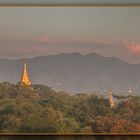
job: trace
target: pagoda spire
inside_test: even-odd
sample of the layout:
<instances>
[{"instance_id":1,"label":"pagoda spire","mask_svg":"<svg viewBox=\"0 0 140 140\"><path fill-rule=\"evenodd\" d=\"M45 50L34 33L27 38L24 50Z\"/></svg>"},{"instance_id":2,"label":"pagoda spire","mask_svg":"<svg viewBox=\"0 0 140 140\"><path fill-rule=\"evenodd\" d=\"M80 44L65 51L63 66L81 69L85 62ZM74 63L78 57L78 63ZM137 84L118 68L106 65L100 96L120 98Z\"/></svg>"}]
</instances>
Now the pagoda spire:
<instances>
[{"instance_id":1,"label":"pagoda spire","mask_svg":"<svg viewBox=\"0 0 140 140\"><path fill-rule=\"evenodd\" d=\"M132 93L132 89L130 87L128 90L128 93Z\"/></svg>"},{"instance_id":2,"label":"pagoda spire","mask_svg":"<svg viewBox=\"0 0 140 140\"><path fill-rule=\"evenodd\" d=\"M22 76L21 80L21 84L27 86L29 86L31 83L28 76L27 71L26 61L25 63L24 61L24 67Z\"/></svg>"},{"instance_id":3,"label":"pagoda spire","mask_svg":"<svg viewBox=\"0 0 140 140\"><path fill-rule=\"evenodd\" d=\"M115 107L112 95L112 90L110 88L109 93L109 98L110 108L114 108Z\"/></svg>"}]
</instances>

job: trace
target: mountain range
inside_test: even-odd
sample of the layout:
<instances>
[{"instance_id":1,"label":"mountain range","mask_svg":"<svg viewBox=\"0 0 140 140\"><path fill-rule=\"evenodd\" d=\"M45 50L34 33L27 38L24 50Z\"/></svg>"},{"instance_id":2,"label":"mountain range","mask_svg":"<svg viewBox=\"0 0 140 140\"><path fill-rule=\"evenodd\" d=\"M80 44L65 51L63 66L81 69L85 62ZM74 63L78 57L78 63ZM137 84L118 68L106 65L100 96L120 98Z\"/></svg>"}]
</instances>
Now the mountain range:
<instances>
[{"instance_id":1,"label":"mountain range","mask_svg":"<svg viewBox=\"0 0 140 140\"><path fill-rule=\"evenodd\" d=\"M91 53L86 55L83 55L79 53L72 53L66 54L61 54L44 56L40 56L28 59L26 59L27 63L27 70L30 79L33 84L42 84L47 85L58 91L64 91L72 93L76 93L93 92L98 91L107 90L111 88L116 91L127 91L130 86L134 91L139 91L140 87L140 64L130 64L124 61L117 58L111 57L105 57L95 53ZM0 59L0 81L7 81L15 83L20 81L23 70L23 63L25 59L18 59L14 60L10 59Z\"/></svg>"}]
</instances>

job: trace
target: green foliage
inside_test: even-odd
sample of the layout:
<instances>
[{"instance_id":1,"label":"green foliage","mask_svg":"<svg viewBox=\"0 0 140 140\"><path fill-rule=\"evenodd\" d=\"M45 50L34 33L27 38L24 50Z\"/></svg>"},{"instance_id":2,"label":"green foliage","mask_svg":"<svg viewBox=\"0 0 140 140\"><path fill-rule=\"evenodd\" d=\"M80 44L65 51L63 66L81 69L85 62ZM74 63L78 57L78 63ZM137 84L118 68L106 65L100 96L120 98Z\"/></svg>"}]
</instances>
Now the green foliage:
<instances>
[{"instance_id":1,"label":"green foliage","mask_svg":"<svg viewBox=\"0 0 140 140\"><path fill-rule=\"evenodd\" d=\"M140 132L140 97L132 96L123 96L113 95L117 100L117 105L115 109L110 109L108 99L101 97L100 98L96 95L80 94L71 95L63 92L56 92L49 87L41 85L34 85L30 87L26 87L19 85L21 84L16 85L8 83L9 82L5 82L0 84L0 132L9 133L13 133L20 132L24 133L28 132L33 133L39 132L37 133L103 133L101 132L108 133L132 133L130 132L136 133Z\"/></svg>"}]
</instances>

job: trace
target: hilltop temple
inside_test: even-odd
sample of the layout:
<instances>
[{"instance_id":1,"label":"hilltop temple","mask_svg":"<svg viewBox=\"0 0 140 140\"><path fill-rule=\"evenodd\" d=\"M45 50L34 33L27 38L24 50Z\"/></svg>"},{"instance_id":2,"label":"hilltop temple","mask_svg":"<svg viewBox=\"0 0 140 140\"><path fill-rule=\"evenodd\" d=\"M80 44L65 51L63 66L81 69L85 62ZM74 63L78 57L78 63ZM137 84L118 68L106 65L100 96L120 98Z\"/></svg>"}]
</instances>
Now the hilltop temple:
<instances>
[{"instance_id":1,"label":"hilltop temple","mask_svg":"<svg viewBox=\"0 0 140 140\"><path fill-rule=\"evenodd\" d=\"M30 86L31 85L31 81L29 79L26 68L26 63L24 61L24 67L22 76L21 80L21 84L26 86Z\"/></svg>"},{"instance_id":2,"label":"hilltop temple","mask_svg":"<svg viewBox=\"0 0 140 140\"><path fill-rule=\"evenodd\" d=\"M112 95L112 92L110 88L109 94L109 98L110 108L114 108L115 106Z\"/></svg>"}]
</instances>

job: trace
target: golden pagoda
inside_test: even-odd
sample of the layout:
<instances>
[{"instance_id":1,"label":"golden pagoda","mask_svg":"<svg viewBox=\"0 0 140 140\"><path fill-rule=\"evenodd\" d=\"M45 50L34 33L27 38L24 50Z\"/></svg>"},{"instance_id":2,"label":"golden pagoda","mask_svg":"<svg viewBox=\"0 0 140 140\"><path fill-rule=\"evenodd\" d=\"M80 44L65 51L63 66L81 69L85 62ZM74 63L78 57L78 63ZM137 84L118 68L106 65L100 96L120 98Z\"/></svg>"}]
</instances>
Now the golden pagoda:
<instances>
[{"instance_id":1,"label":"golden pagoda","mask_svg":"<svg viewBox=\"0 0 140 140\"><path fill-rule=\"evenodd\" d=\"M21 84L27 86L31 85L31 83L28 76L26 68L26 63L24 61L24 68L21 80Z\"/></svg>"},{"instance_id":2,"label":"golden pagoda","mask_svg":"<svg viewBox=\"0 0 140 140\"><path fill-rule=\"evenodd\" d=\"M115 106L112 95L112 90L110 88L109 94L109 98L110 108L114 108Z\"/></svg>"}]
</instances>

